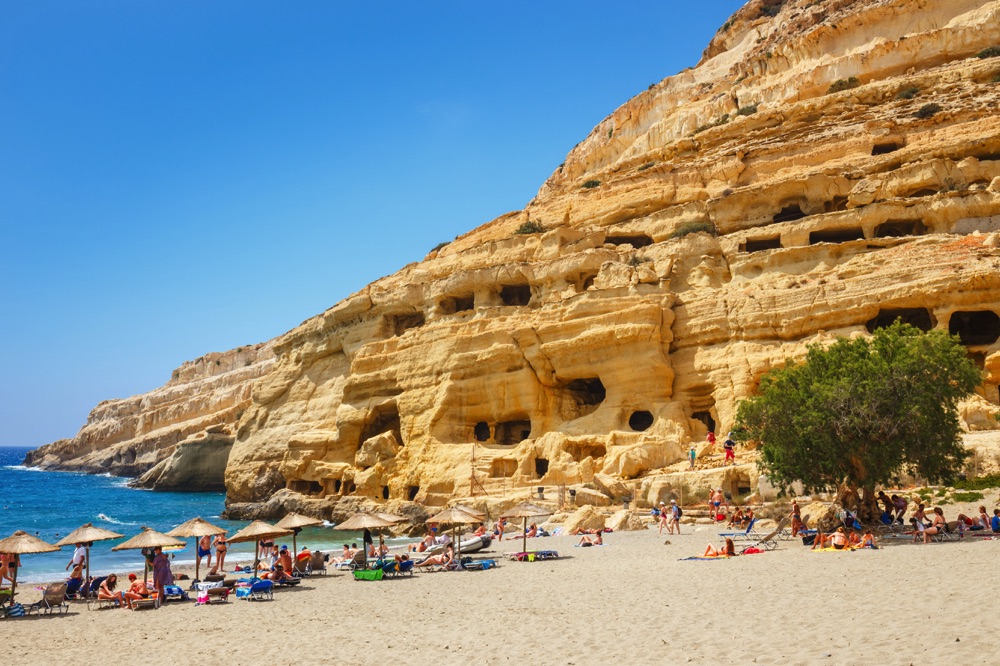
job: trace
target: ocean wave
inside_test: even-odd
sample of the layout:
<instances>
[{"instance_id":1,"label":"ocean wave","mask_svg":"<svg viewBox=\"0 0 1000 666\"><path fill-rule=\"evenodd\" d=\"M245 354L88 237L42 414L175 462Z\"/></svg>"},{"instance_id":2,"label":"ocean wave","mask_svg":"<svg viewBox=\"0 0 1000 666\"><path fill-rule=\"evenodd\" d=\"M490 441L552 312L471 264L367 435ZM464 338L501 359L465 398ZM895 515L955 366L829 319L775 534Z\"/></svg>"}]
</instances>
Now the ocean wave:
<instances>
[{"instance_id":1,"label":"ocean wave","mask_svg":"<svg viewBox=\"0 0 1000 666\"><path fill-rule=\"evenodd\" d=\"M324 527L330 528L335 526L335 523L331 522L327 520L324 520L322 524L323 528Z\"/></svg>"},{"instance_id":2,"label":"ocean wave","mask_svg":"<svg viewBox=\"0 0 1000 666\"><path fill-rule=\"evenodd\" d=\"M15 471L40 472L46 472L51 471L35 467L30 467L22 465L7 465L2 468Z\"/></svg>"},{"instance_id":3,"label":"ocean wave","mask_svg":"<svg viewBox=\"0 0 1000 666\"><path fill-rule=\"evenodd\" d=\"M103 513L99 513L97 516L97 520L114 524L121 525L128 525L133 526L139 524L134 522L125 522L117 520Z\"/></svg>"}]
</instances>

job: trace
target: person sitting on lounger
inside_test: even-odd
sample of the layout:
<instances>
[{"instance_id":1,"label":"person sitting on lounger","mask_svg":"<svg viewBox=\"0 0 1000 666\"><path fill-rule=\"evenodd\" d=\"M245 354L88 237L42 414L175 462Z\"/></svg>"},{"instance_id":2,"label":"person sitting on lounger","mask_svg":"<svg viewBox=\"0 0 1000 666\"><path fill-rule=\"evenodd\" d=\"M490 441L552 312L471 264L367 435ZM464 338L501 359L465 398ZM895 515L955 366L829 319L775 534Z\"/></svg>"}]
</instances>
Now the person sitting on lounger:
<instances>
[{"instance_id":1,"label":"person sitting on lounger","mask_svg":"<svg viewBox=\"0 0 1000 666\"><path fill-rule=\"evenodd\" d=\"M977 531L989 528L990 522L984 506L980 506L978 515L974 517L972 516L967 516L963 514L959 514L957 520L965 525L965 529L972 531Z\"/></svg>"},{"instance_id":2,"label":"person sitting on lounger","mask_svg":"<svg viewBox=\"0 0 1000 666\"><path fill-rule=\"evenodd\" d=\"M933 509L934 516L932 524L919 531L923 537L923 543L927 544L931 542L931 537L942 534L947 530L947 522L944 518L943 511L939 506ZM914 537L915 542L919 536L916 531ZM920 520L916 522L920 525Z\"/></svg>"},{"instance_id":3,"label":"person sitting on lounger","mask_svg":"<svg viewBox=\"0 0 1000 666\"><path fill-rule=\"evenodd\" d=\"M918 503L917 508L914 513L913 518L921 522L925 527L929 525L925 511L925 505L922 503Z\"/></svg>"},{"instance_id":4,"label":"person sitting on lounger","mask_svg":"<svg viewBox=\"0 0 1000 666\"><path fill-rule=\"evenodd\" d=\"M131 584L128 590L123 593L123 598L130 607L132 602L137 600L149 598L150 594L148 587L144 581L138 580L136 574L130 573L128 577Z\"/></svg>"},{"instance_id":5,"label":"person sitting on lounger","mask_svg":"<svg viewBox=\"0 0 1000 666\"><path fill-rule=\"evenodd\" d=\"M580 541L577 545L581 547L599 546L603 545L603 537L602 533L598 532L593 538L586 536L582 536Z\"/></svg>"},{"instance_id":6,"label":"person sitting on lounger","mask_svg":"<svg viewBox=\"0 0 1000 666\"><path fill-rule=\"evenodd\" d=\"M414 564L419 567L436 565L445 566L451 563L454 558L454 548L452 544L448 544L445 551L442 554L428 557L424 561Z\"/></svg>"},{"instance_id":7,"label":"person sitting on lounger","mask_svg":"<svg viewBox=\"0 0 1000 666\"><path fill-rule=\"evenodd\" d=\"M532 522L526 531L524 536L527 538L532 538L537 536L538 532L538 528L536 523Z\"/></svg>"},{"instance_id":8,"label":"person sitting on lounger","mask_svg":"<svg viewBox=\"0 0 1000 666\"><path fill-rule=\"evenodd\" d=\"M724 550L720 551L713 547L712 544L708 544L702 557L730 557L736 555L734 543L732 539L727 537L725 540Z\"/></svg>"},{"instance_id":9,"label":"person sitting on lounger","mask_svg":"<svg viewBox=\"0 0 1000 666\"><path fill-rule=\"evenodd\" d=\"M875 538L871 530L867 530L861 538L860 544L857 546L860 548L864 548L877 549L877 545L875 543Z\"/></svg>"},{"instance_id":10,"label":"person sitting on lounger","mask_svg":"<svg viewBox=\"0 0 1000 666\"><path fill-rule=\"evenodd\" d=\"M282 581L295 580L293 576L279 563L275 565L274 569L261 575L261 579L270 580L277 583Z\"/></svg>"},{"instance_id":11,"label":"person sitting on lounger","mask_svg":"<svg viewBox=\"0 0 1000 666\"><path fill-rule=\"evenodd\" d=\"M334 563L339 564L350 560L350 549L348 544L343 544L342 555L333 559Z\"/></svg>"},{"instance_id":12,"label":"person sitting on lounger","mask_svg":"<svg viewBox=\"0 0 1000 666\"><path fill-rule=\"evenodd\" d=\"M434 545L434 535L428 534L419 542L415 544L410 544L408 548L408 552L423 552Z\"/></svg>"},{"instance_id":13,"label":"person sitting on lounger","mask_svg":"<svg viewBox=\"0 0 1000 666\"><path fill-rule=\"evenodd\" d=\"M1000 533L1000 509L994 509L993 516L990 521L991 529L994 533Z\"/></svg>"},{"instance_id":14,"label":"person sitting on lounger","mask_svg":"<svg viewBox=\"0 0 1000 666\"><path fill-rule=\"evenodd\" d=\"M487 530L484 523L480 523L477 528L473 533L473 537L474 536L478 537L483 536L487 533Z\"/></svg>"},{"instance_id":15,"label":"person sitting on lounger","mask_svg":"<svg viewBox=\"0 0 1000 666\"><path fill-rule=\"evenodd\" d=\"M861 541L861 537L858 531L852 530L847 530L847 541L848 547L860 547Z\"/></svg>"},{"instance_id":16,"label":"person sitting on lounger","mask_svg":"<svg viewBox=\"0 0 1000 666\"><path fill-rule=\"evenodd\" d=\"M755 515L751 507L747 507L743 514L741 521L741 527L746 530L755 519Z\"/></svg>"},{"instance_id":17,"label":"person sitting on lounger","mask_svg":"<svg viewBox=\"0 0 1000 666\"><path fill-rule=\"evenodd\" d=\"M98 592L98 599L103 600L114 601L119 606L123 608L125 607L122 591L115 591L117 580L117 575L113 573L108 575L100 585Z\"/></svg>"}]
</instances>

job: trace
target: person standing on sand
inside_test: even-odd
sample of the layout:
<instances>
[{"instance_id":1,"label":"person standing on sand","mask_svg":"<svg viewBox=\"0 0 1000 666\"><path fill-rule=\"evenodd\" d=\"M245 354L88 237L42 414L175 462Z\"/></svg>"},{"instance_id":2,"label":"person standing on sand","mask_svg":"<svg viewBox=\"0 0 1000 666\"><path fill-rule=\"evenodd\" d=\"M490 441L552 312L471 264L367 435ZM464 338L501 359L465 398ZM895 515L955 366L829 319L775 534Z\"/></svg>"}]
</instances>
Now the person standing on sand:
<instances>
[{"instance_id":1,"label":"person standing on sand","mask_svg":"<svg viewBox=\"0 0 1000 666\"><path fill-rule=\"evenodd\" d=\"M676 534L681 534L679 522L681 515L681 509L672 498L670 508L670 521L668 527L668 534L675 534L674 530L676 529Z\"/></svg>"},{"instance_id":2,"label":"person standing on sand","mask_svg":"<svg viewBox=\"0 0 1000 666\"><path fill-rule=\"evenodd\" d=\"M659 519L658 534L662 534L664 527L668 527L668 534L669 530L668 524L669 518L665 503L661 501L659 504Z\"/></svg>"},{"instance_id":3,"label":"person standing on sand","mask_svg":"<svg viewBox=\"0 0 1000 666\"><path fill-rule=\"evenodd\" d=\"M78 564L85 564L86 554L86 549L83 543L74 543L75 549L71 558L65 569L68 570L72 567L74 567Z\"/></svg>"},{"instance_id":4,"label":"person standing on sand","mask_svg":"<svg viewBox=\"0 0 1000 666\"><path fill-rule=\"evenodd\" d=\"M798 534L804 527L801 520L800 508L796 500L793 499L791 505L790 520L791 518L791 535L794 539Z\"/></svg>"},{"instance_id":5,"label":"person standing on sand","mask_svg":"<svg viewBox=\"0 0 1000 666\"><path fill-rule=\"evenodd\" d=\"M153 569L154 586L158 593L161 601L165 601L165 586L173 584L173 577L170 566L169 558L163 552L161 547L154 548Z\"/></svg>"},{"instance_id":6,"label":"person standing on sand","mask_svg":"<svg viewBox=\"0 0 1000 666\"><path fill-rule=\"evenodd\" d=\"M503 536L504 532L507 522L506 518L502 517L498 521L496 527L496 533L498 541L502 541Z\"/></svg>"},{"instance_id":7,"label":"person standing on sand","mask_svg":"<svg viewBox=\"0 0 1000 666\"><path fill-rule=\"evenodd\" d=\"M723 503L725 499L721 487L712 494L710 501L710 505L713 512L712 516L713 522L717 522L721 509ZM727 507L727 513L728 511L728 505Z\"/></svg>"},{"instance_id":8,"label":"person standing on sand","mask_svg":"<svg viewBox=\"0 0 1000 666\"><path fill-rule=\"evenodd\" d=\"M206 570L211 568L212 562L211 537L206 535L200 537L197 543L197 559L199 567L202 557L207 557L206 566Z\"/></svg>"},{"instance_id":9,"label":"person standing on sand","mask_svg":"<svg viewBox=\"0 0 1000 666\"><path fill-rule=\"evenodd\" d=\"M213 573L220 571L224 572L224 562L228 548L228 542L225 533L215 536L214 545L216 552L216 568L211 571Z\"/></svg>"}]
</instances>

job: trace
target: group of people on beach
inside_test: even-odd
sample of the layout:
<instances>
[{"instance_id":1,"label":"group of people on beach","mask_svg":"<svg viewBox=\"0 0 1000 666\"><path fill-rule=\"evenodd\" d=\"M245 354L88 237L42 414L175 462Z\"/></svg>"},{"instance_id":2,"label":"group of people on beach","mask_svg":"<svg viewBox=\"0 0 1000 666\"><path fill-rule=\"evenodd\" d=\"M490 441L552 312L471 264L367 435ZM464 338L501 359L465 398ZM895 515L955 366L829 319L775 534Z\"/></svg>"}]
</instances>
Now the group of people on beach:
<instances>
[{"instance_id":1,"label":"group of people on beach","mask_svg":"<svg viewBox=\"0 0 1000 666\"><path fill-rule=\"evenodd\" d=\"M200 537L197 543L197 557L199 568L202 558L207 558L206 563L206 569L214 574L220 571L225 571L224 566L226 555L228 551L228 541L225 533L217 535L213 538L207 535ZM263 549L263 542L261 542L262 553L262 557L270 557L273 546L273 541L271 541L266 552ZM213 568L212 562L213 550L214 548L216 559L216 563Z\"/></svg>"},{"instance_id":2,"label":"group of people on beach","mask_svg":"<svg viewBox=\"0 0 1000 666\"><path fill-rule=\"evenodd\" d=\"M134 608L134 601L151 598L154 590L161 600L165 598L166 587L173 585L174 580L169 558L160 547L150 549L143 549L143 554L152 569L153 575L153 591L150 590L145 579L139 579L135 573L128 574L129 584L128 589L118 589L118 576L114 573L101 577L93 577L85 583L81 582L75 585L67 585L67 597L72 586L78 591L90 592L96 587L98 601L108 601L124 609ZM77 578L82 578L82 573L85 563L86 551L82 544L76 544L76 550L66 568L73 567L70 582Z\"/></svg>"}]
</instances>

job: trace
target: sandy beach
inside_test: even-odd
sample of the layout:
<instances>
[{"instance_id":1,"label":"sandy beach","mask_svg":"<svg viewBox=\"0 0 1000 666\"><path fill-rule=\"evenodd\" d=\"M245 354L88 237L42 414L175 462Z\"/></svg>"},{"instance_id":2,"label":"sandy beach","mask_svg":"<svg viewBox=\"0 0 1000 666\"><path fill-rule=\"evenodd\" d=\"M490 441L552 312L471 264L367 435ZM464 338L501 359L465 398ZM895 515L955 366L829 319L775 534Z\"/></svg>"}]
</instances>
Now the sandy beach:
<instances>
[{"instance_id":1,"label":"sandy beach","mask_svg":"<svg viewBox=\"0 0 1000 666\"><path fill-rule=\"evenodd\" d=\"M682 561L718 541L713 527L687 525L682 536L661 536L653 531L608 534L604 547L577 548L577 537L563 536L529 540L529 548L557 548L560 560L534 563L502 562L498 569L479 572L418 573L415 577L359 583L343 572L310 577L298 588L277 591L272 602L235 601L204 607L182 602L147 611L89 610L84 602L74 602L67 616L44 616L0 621L3 643L16 664L44 664L73 644L88 653L129 654L145 663L165 664L197 658L205 662L286 664L481 663L573 664L630 663L905 664L998 663L991 626L1000 602L982 590L990 582L1000 549L1000 541L985 540L919 545L897 542L877 551L811 552L798 541L781 542L776 551L717 561ZM507 540L488 551L497 555L520 548ZM31 601L39 591L25 589L22 602Z\"/></svg>"}]
</instances>

